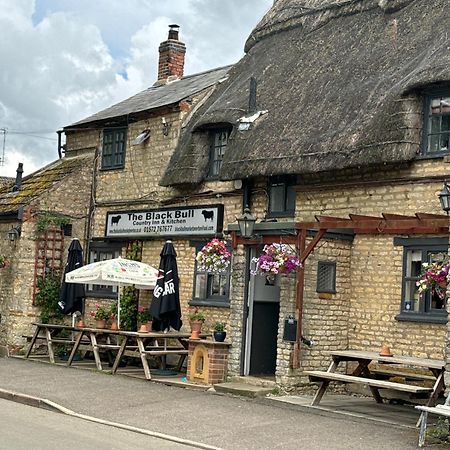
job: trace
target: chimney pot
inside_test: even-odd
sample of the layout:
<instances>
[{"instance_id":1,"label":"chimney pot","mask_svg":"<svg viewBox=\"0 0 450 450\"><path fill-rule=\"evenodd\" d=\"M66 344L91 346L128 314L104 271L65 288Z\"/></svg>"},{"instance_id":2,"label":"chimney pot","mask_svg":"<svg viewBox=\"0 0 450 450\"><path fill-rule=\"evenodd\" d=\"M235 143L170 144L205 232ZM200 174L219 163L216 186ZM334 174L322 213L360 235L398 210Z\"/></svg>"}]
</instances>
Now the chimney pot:
<instances>
[{"instance_id":1,"label":"chimney pot","mask_svg":"<svg viewBox=\"0 0 450 450\"><path fill-rule=\"evenodd\" d=\"M179 30L180 26L176 24L170 24L169 27L168 39L177 40L178 40L179 36Z\"/></svg>"},{"instance_id":2,"label":"chimney pot","mask_svg":"<svg viewBox=\"0 0 450 450\"><path fill-rule=\"evenodd\" d=\"M19 190L21 186L22 182L23 167L23 163L19 163L16 172L16 176L15 183L12 189L13 192L15 192Z\"/></svg>"}]
</instances>

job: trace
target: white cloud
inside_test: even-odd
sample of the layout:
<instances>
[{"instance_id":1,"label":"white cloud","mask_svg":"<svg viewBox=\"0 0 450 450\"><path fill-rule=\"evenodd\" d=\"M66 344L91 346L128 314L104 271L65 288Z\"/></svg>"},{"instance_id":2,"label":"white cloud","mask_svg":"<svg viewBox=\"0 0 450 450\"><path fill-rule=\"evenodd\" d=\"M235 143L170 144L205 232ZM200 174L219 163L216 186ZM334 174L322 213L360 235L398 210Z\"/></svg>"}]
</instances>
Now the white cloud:
<instances>
[{"instance_id":1,"label":"white cloud","mask_svg":"<svg viewBox=\"0 0 450 450\"><path fill-rule=\"evenodd\" d=\"M7 128L5 165L0 167L0 175L14 176L18 162L23 162L25 175L57 158L56 134L43 132L56 130L126 98L153 84L157 76L158 45L167 37L168 24L177 23L181 25L180 37L187 45L185 74L194 73L237 61L243 53L244 42L252 28L271 4L272 0L249 0L244 3L239 0L140 0L96 0L93 4L92 0L0 0L0 27L3 36L8 36L0 46L0 129ZM42 136L37 139L22 132ZM0 153L3 147L0 133Z\"/></svg>"}]
</instances>

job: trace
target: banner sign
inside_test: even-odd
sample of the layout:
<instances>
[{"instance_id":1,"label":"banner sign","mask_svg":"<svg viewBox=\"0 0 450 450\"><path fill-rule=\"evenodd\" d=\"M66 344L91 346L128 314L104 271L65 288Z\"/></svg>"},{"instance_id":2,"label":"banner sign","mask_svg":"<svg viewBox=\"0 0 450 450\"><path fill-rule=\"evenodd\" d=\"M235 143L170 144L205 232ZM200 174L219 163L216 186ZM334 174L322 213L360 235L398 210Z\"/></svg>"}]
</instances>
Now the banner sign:
<instances>
[{"instance_id":1,"label":"banner sign","mask_svg":"<svg viewBox=\"0 0 450 450\"><path fill-rule=\"evenodd\" d=\"M223 205L208 205L210 206L188 207L178 207L153 210L118 212L107 212L105 237L155 237L164 236L168 237L181 236L194 236L199 235L204 236L213 235L223 230Z\"/></svg>"}]
</instances>

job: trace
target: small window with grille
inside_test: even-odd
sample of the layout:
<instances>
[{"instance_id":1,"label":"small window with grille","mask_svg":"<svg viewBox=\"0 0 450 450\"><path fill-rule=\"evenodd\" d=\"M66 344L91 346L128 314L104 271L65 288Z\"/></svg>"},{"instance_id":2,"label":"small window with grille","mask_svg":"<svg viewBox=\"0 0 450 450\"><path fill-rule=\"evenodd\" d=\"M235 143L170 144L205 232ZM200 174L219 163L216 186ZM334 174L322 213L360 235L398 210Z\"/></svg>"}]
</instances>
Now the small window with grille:
<instances>
[{"instance_id":1,"label":"small window with grille","mask_svg":"<svg viewBox=\"0 0 450 450\"><path fill-rule=\"evenodd\" d=\"M317 271L317 286L316 291L319 293L336 293L336 262L328 261L319 261Z\"/></svg>"}]
</instances>

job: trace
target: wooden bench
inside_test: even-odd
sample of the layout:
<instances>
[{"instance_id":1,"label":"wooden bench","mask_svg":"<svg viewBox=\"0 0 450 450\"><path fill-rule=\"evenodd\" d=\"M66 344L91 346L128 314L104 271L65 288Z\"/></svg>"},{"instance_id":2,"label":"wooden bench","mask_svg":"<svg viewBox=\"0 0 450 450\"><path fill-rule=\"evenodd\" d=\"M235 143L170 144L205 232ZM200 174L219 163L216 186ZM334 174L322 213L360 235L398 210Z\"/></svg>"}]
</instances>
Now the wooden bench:
<instances>
[{"instance_id":1,"label":"wooden bench","mask_svg":"<svg viewBox=\"0 0 450 450\"><path fill-rule=\"evenodd\" d=\"M450 418L450 394L448 394L447 398L444 405L437 405L433 407L429 406L416 406L415 408L422 411L419 421L420 425L419 440L419 444L418 442L419 447L423 447L425 445L426 431L427 427L428 413L434 414Z\"/></svg>"},{"instance_id":2,"label":"wooden bench","mask_svg":"<svg viewBox=\"0 0 450 450\"><path fill-rule=\"evenodd\" d=\"M309 376L311 382L317 382L328 383L331 381L345 383L363 384L369 386L373 394L377 401L382 402L381 398L377 390L380 389L391 389L406 392L410 394L429 396L433 390L432 388L393 382L344 374L335 372L313 371L305 371L304 374ZM316 405L320 402L320 398L314 398L312 405Z\"/></svg>"},{"instance_id":3,"label":"wooden bench","mask_svg":"<svg viewBox=\"0 0 450 450\"><path fill-rule=\"evenodd\" d=\"M419 373L415 373L407 371L398 371L380 367L374 368L370 367L370 372L376 376L386 379L392 378L396 377L405 378L405 380L420 381L435 381L436 377L429 375Z\"/></svg>"}]
</instances>

